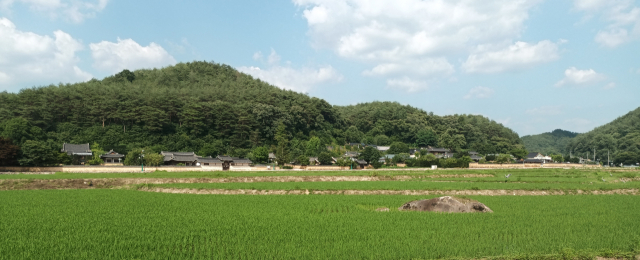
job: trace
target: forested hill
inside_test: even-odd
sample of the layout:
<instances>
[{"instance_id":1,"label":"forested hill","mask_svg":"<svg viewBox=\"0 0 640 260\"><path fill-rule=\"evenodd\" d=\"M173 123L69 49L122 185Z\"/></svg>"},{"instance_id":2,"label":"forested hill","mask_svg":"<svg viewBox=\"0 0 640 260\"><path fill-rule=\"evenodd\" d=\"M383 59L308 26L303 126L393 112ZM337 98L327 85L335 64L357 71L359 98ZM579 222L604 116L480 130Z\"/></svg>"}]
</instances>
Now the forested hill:
<instances>
[{"instance_id":1,"label":"forested hill","mask_svg":"<svg viewBox=\"0 0 640 260\"><path fill-rule=\"evenodd\" d=\"M539 152L545 154L563 154L568 153L566 149L568 144L570 140L578 135L578 133L568 131L560 129L553 130L554 131L536 135L523 136L522 140L526 149L530 152Z\"/></svg>"},{"instance_id":2,"label":"forested hill","mask_svg":"<svg viewBox=\"0 0 640 260\"><path fill-rule=\"evenodd\" d=\"M568 143L567 148L574 155L585 157L589 151L589 158L593 159L593 152L595 147L596 153L596 158L603 161L607 162L607 151L610 151L610 158L617 163L630 164L640 163L640 108L639 108L605 125L598 127L591 131L584 134L581 134L574 138Z\"/></svg>"},{"instance_id":3,"label":"forested hill","mask_svg":"<svg viewBox=\"0 0 640 260\"><path fill-rule=\"evenodd\" d=\"M348 123L345 133L345 137L348 142L361 142L383 145L387 145L395 141L399 141L418 146L427 146L454 147L475 150L482 154L491 153L507 153L515 149L522 149L523 145L517 133L492 120L476 115L462 115L438 116L410 106L392 102L374 102L341 107L336 107L344 121Z\"/></svg>"},{"instance_id":4,"label":"forested hill","mask_svg":"<svg viewBox=\"0 0 640 260\"><path fill-rule=\"evenodd\" d=\"M480 116L459 115L440 117L414 108L393 103L373 103L344 107L334 107L324 100L291 91L283 90L239 72L230 66L205 62L190 62L160 69L131 71L126 70L102 80L93 80L83 83L54 85L24 89L17 93L0 92L0 136L11 139L13 143L21 147L30 140L29 147L41 150L60 151L62 143L98 143L104 151L112 149L124 154L133 149L146 148L155 151L200 151L207 145L209 154L223 153L233 155L244 155L253 147L274 145L277 126L282 123L292 144L302 145L311 137L318 137L325 145L364 141L386 144L392 141L401 141L410 144L438 144L442 142L453 147L477 149L481 152L504 152L520 144L518 135L501 125Z\"/></svg>"}]
</instances>

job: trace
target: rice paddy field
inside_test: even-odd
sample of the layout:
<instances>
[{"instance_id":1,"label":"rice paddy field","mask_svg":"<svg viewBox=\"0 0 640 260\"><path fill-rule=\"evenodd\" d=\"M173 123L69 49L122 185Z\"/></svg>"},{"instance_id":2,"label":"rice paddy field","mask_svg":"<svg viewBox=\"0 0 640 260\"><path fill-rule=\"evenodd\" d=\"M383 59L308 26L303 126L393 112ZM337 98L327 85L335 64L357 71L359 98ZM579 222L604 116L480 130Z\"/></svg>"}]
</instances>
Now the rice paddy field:
<instances>
[{"instance_id":1,"label":"rice paddy field","mask_svg":"<svg viewBox=\"0 0 640 260\"><path fill-rule=\"evenodd\" d=\"M640 197L637 192L640 182L639 172L626 172L561 170L539 170L483 171L463 170L408 172L393 171L385 172L352 171L340 172L257 172L213 174L204 177L199 173L163 173L140 175L113 174L83 175L64 174L46 175L0 175L0 259L360 259L593 259L599 257L635 259L640 256ZM437 190L446 192L452 190L632 190L631 195L464 196L485 203L494 213L446 213L397 211L398 207L409 201L437 197L432 195L210 195L152 192L153 188L202 190L215 189L291 190L296 189L319 190ZM37 189L29 186L2 186L28 176L26 183L55 181L61 183L75 179L82 181L106 178L152 179L197 178L193 183L131 184L99 188L92 186ZM258 176L296 176L296 174L314 176L383 176L369 181L272 181L213 183L206 181L223 178L230 181L234 178ZM381 213L378 208L389 208Z\"/></svg>"}]
</instances>

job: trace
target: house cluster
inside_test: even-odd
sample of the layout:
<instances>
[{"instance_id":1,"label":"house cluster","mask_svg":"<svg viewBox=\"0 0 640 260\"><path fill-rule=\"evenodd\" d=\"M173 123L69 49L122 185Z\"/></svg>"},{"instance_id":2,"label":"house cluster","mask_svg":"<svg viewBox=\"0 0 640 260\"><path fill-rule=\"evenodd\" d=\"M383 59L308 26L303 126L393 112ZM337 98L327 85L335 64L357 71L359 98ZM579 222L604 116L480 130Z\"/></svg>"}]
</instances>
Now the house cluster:
<instances>
[{"instance_id":1,"label":"house cluster","mask_svg":"<svg viewBox=\"0 0 640 260\"><path fill-rule=\"evenodd\" d=\"M252 161L248 159L228 156L206 157L197 156L194 152L176 152L162 151L161 153L165 165L173 165L198 166L212 168L218 168L222 170L228 170L232 168L236 169L241 168L250 167ZM73 160L73 164L85 165L93 156L93 153L90 148L90 144L70 144L64 143L61 151L71 156ZM119 165L123 165L125 155L123 155L112 150L99 156L104 161L104 165L110 166Z\"/></svg>"},{"instance_id":2,"label":"house cluster","mask_svg":"<svg viewBox=\"0 0 640 260\"><path fill-rule=\"evenodd\" d=\"M549 163L553 162L552 158L548 156L543 155L540 153L536 152L532 152L528 154L526 159L521 160L520 162L525 163L538 163L540 164L545 163Z\"/></svg>"}]
</instances>

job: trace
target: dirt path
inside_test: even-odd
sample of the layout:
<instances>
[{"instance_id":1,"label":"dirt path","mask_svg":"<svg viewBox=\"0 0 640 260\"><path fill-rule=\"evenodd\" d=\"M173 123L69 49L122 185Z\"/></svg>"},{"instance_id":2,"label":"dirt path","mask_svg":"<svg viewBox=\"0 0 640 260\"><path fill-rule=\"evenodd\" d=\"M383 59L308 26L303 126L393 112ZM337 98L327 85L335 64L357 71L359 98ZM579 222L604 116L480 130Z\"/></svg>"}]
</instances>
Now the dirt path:
<instances>
[{"instance_id":1,"label":"dirt path","mask_svg":"<svg viewBox=\"0 0 640 260\"><path fill-rule=\"evenodd\" d=\"M12 179L0 180L0 190L31 189L51 189L108 188L141 184L162 184L185 183L243 183L266 182L331 182L354 181L398 181L407 180L415 178L469 178L492 177L494 175L480 174L465 174L461 175L442 175L412 176L401 175L397 176L275 176L253 177L204 178L123 178L101 179Z\"/></svg>"},{"instance_id":2,"label":"dirt path","mask_svg":"<svg viewBox=\"0 0 640 260\"><path fill-rule=\"evenodd\" d=\"M188 189L166 188L143 188L142 191L179 194L196 194L219 195L311 195L309 194L318 195L472 195L495 196L534 196L557 195L565 195L569 194L580 195L610 195L614 194L629 195L639 195L639 189L620 189L604 191L601 190L589 191L576 190L578 191L568 193L563 191L541 191L519 190L461 190L439 191L428 190L423 191L415 190L334 190L330 191L300 190L262 190L240 189L233 190L217 189Z\"/></svg>"}]
</instances>

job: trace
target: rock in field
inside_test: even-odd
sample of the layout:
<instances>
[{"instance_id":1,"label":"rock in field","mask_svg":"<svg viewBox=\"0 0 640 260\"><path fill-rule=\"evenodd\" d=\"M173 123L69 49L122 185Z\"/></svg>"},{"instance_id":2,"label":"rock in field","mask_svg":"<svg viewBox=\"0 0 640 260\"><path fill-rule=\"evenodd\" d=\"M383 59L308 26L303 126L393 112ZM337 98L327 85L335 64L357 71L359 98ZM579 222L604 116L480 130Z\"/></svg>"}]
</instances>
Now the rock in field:
<instances>
[{"instance_id":1,"label":"rock in field","mask_svg":"<svg viewBox=\"0 0 640 260\"><path fill-rule=\"evenodd\" d=\"M427 200L421 200L413 201L406 203L398 209L401 211L423 211L440 212L463 213L486 212L492 213L493 211L485 205L479 202L467 199L456 198L448 196L443 197L435 198Z\"/></svg>"}]
</instances>

